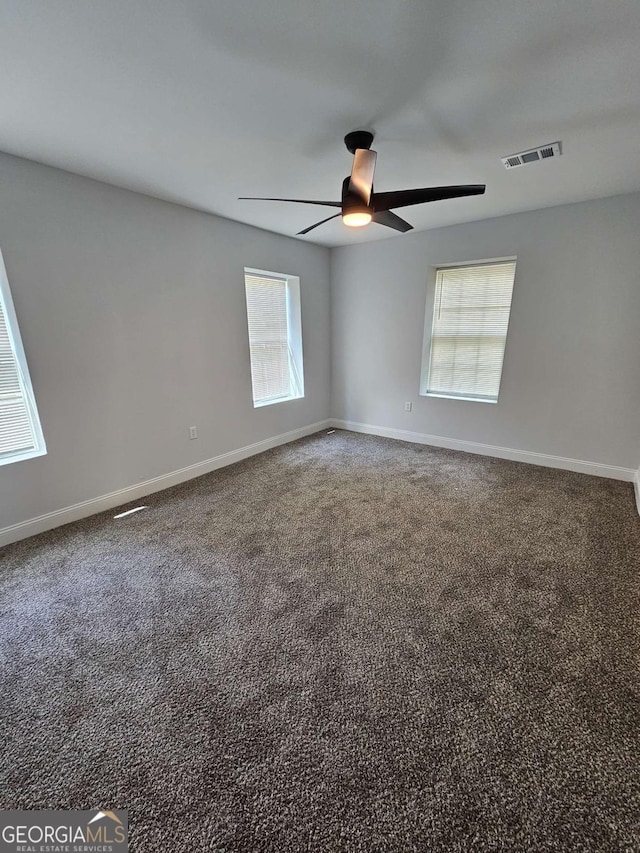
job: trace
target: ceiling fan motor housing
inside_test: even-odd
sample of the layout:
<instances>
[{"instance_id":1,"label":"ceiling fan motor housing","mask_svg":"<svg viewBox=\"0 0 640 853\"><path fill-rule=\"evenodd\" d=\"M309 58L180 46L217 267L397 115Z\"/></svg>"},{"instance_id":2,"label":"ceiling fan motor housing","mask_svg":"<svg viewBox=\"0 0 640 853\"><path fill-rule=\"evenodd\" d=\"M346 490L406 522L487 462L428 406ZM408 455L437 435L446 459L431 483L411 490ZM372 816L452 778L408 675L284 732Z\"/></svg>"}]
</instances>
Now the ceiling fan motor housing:
<instances>
[{"instance_id":1,"label":"ceiling fan motor housing","mask_svg":"<svg viewBox=\"0 0 640 853\"><path fill-rule=\"evenodd\" d=\"M351 154L355 154L356 149L362 149L369 150L375 136L371 132L364 130L359 130L348 133L345 137L344 141L347 148Z\"/></svg>"}]
</instances>

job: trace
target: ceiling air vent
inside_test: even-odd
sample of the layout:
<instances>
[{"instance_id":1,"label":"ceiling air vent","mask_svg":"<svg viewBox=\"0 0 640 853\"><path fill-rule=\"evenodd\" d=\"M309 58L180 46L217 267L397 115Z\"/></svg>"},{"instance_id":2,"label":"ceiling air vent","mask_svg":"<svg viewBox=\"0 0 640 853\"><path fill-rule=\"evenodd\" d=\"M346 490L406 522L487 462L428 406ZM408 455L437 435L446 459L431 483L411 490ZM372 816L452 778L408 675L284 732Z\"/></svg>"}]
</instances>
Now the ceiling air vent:
<instances>
[{"instance_id":1,"label":"ceiling air vent","mask_svg":"<svg viewBox=\"0 0 640 853\"><path fill-rule=\"evenodd\" d=\"M558 141L543 146L503 157L502 162L506 169L510 169L531 163L560 156L562 153L562 143Z\"/></svg>"}]
</instances>

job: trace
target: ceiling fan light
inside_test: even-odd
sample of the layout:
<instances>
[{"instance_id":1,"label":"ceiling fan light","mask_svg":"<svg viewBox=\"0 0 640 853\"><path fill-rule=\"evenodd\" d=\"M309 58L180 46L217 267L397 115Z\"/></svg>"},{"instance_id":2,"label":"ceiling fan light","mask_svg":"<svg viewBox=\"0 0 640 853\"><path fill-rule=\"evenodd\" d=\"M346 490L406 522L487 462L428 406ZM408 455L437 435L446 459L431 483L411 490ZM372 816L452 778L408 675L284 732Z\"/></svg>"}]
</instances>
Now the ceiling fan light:
<instances>
[{"instance_id":1,"label":"ceiling fan light","mask_svg":"<svg viewBox=\"0 0 640 853\"><path fill-rule=\"evenodd\" d=\"M344 213L342 218L344 225L351 227L362 227L369 224L372 220L371 212L366 211L352 211Z\"/></svg>"}]
</instances>

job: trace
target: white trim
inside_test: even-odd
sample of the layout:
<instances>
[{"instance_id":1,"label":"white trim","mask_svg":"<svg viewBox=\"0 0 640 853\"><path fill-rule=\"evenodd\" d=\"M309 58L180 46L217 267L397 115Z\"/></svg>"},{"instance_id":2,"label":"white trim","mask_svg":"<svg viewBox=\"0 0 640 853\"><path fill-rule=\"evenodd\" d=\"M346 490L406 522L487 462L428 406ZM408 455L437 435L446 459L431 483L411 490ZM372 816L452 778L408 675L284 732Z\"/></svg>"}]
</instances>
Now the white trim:
<instances>
[{"instance_id":1,"label":"white trim","mask_svg":"<svg viewBox=\"0 0 640 853\"><path fill-rule=\"evenodd\" d=\"M113 492L0 529L0 547L54 528L113 508L168 488L273 448L296 440L327 428L332 424L328 419L284 433L226 453L221 454L212 458Z\"/></svg>"},{"instance_id":2,"label":"white trim","mask_svg":"<svg viewBox=\"0 0 640 853\"><path fill-rule=\"evenodd\" d=\"M636 504L639 515L640 515L640 467L635 473L633 480L635 494Z\"/></svg>"},{"instance_id":3,"label":"white trim","mask_svg":"<svg viewBox=\"0 0 640 853\"><path fill-rule=\"evenodd\" d=\"M426 302L419 390L419 396L437 397L485 403L497 404L499 395L511 312L511 306L516 282L517 266L517 256L500 258L460 262L452 262L430 265L428 269ZM484 398L480 396L476 396L434 391L429 389L430 382L431 364L436 318L436 298L438 294L438 281L441 270L501 265L506 263L513 263L514 270L506 329L504 337L503 358L500 369L497 392L495 398Z\"/></svg>"},{"instance_id":4,"label":"white trim","mask_svg":"<svg viewBox=\"0 0 640 853\"><path fill-rule=\"evenodd\" d=\"M46 447L33 448L24 451L14 452L9 451L6 456L0 457L0 466L33 458L45 455L47 454Z\"/></svg>"},{"instance_id":5,"label":"white trim","mask_svg":"<svg viewBox=\"0 0 640 853\"><path fill-rule=\"evenodd\" d=\"M253 403L254 408L261 408L263 407L281 403L291 401L298 399L304 399L304 394L295 394L297 395L292 395L281 397L275 399L261 400Z\"/></svg>"},{"instance_id":6,"label":"white trim","mask_svg":"<svg viewBox=\"0 0 640 853\"><path fill-rule=\"evenodd\" d=\"M295 275L276 273L254 268L244 267L245 298L247 314L247 323L253 404L255 408L289 401L304 398L304 369L300 291L300 277ZM255 394L256 385L254 360L251 345L251 336L249 318L250 309L247 276L251 277L270 280L285 284L285 300L289 370L289 382L292 393L284 397L263 399L256 399Z\"/></svg>"},{"instance_id":7,"label":"white trim","mask_svg":"<svg viewBox=\"0 0 640 853\"><path fill-rule=\"evenodd\" d=\"M334 419L330 422L332 427L356 432L376 435L404 441L462 451L482 455L486 455L525 463L566 470L630 482L637 480L640 475L633 469L593 462L474 442L361 423ZM640 491L640 481L636 487L637 498Z\"/></svg>"},{"instance_id":8,"label":"white trim","mask_svg":"<svg viewBox=\"0 0 640 853\"><path fill-rule=\"evenodd\" d=\"M14 452L7 451L0 460L0 466L46 454L47 451L25 353L23 345L4 260L0 249L0 312L4 312L10 347L12 349L28 417L31 425L34 442L34 446L26 450Z\"/></svg>"},{"instance_id":9,"label":"white trim","mask_svg":"<svg viewBox=\"0 0 640 853\"><path fill-rule=\"evenodd\" d=\"M517 262L517 255L509 256L485 259L483 258L461 262L457 261L442 263L438 263L433 265L436 270L442 268L458 268L497 264L509 262Z\"/></svg>"},{"instance_id":10,"label":"white trim","mask_svg":"<svg viewBox=\"0 0 640 853\"><path fill-rule=\"evenodd\" d=\"M457 400L494 404L498 404L498 398L485 398L478 396L474 397L461 395L431 392L425 392L419 391L420 396Z\"/></svg>"}]
</instances>

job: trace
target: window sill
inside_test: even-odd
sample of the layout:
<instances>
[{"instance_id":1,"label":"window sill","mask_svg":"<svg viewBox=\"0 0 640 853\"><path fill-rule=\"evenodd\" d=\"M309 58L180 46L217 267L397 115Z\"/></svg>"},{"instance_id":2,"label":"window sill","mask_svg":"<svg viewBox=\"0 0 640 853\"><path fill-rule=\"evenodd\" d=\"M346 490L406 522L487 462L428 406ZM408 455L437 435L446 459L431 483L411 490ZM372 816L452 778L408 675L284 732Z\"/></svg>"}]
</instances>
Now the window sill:
<instances>
[{"instance_id":1,"label":"window sill","mask_svg":"<svg viewBox=\"0 0 640 853\"><path fill-rule=\"evenodd\" d=\"M46 448L39 448L17 453L10 453L5 456L0 457L0 466L25 460L45 455L47 453Z\"/></svg>"},{"instance_id":2,"label":"window sill","mask_svg":"<svg viewBox=\"0 0 640 853\"><path fill-rule=\"evenodd\" d=\"M253 404L254 408L260 408L294 400L300 399L304 399L304 394L299 394L286 397L279 398L272 400L254 402Z\"/></svg>"},{"instance_id":3,"label":"window sill","mask_svg":"<svg viewBox=\"0 0 640 853\"><path fill-rule=\"evenodd\" d=\"M456 400L484 403L497 404L498 400L497 399L465 396L441 393L425 392L421 392L419 396Z\"/></svg>"}]
</instances>

